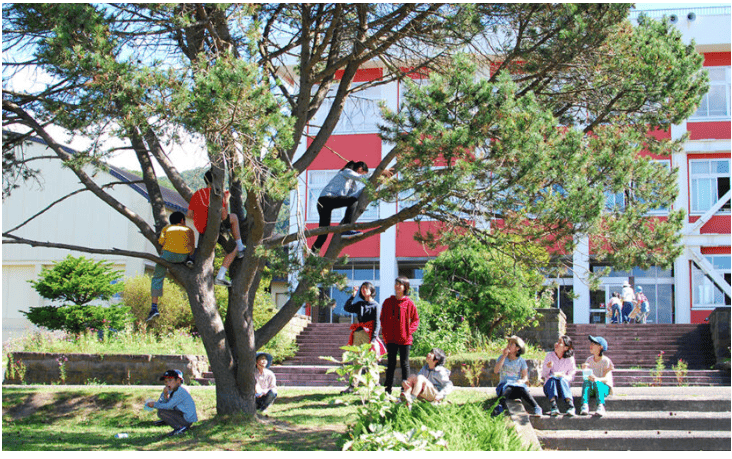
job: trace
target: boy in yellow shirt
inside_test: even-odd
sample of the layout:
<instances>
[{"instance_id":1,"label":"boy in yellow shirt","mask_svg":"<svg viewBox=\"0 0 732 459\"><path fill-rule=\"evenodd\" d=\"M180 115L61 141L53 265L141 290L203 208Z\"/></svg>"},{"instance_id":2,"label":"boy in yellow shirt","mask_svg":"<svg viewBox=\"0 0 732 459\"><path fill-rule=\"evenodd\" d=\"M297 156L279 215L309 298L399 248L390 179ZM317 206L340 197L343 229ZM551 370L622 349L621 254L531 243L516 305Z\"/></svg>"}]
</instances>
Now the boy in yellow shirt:
<instances>
[{"instance_id":1,"label":"boy in yellow shirt","mask_svg":"<svg viewBox=\"0 0 732 459\"><path fill-rule=\"evenodd\" d=\"M172 263L184 263L193 252L195 248L195 236L193 230L185 225L185 215L181 212L173 212L169 218L170 224L163 229L159 238L159 242L163 247L160 257ZM146 321L148 321L160 315L157 306L159 298L163 293L163 284L165 276L167 272L167 268L160 264L156 264L151 283L151 294L152 306Z\"/></svg>"}]
</instances>

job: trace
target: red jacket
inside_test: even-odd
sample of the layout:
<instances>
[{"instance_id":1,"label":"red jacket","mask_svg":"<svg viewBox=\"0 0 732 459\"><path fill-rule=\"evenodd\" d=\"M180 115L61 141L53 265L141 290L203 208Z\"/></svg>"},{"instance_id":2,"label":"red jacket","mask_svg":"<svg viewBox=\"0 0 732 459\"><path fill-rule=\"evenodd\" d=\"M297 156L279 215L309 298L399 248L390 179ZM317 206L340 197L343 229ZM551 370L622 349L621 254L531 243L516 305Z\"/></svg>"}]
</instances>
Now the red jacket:
<instances>
[{"instance_id":1,"label":"red jacket","mask_svg":"<svg viewBox=\"0 0 732 459\"><path fill-rule=\"evenodd\" d=\"M412 345L412 335L418 327L419 323L419 316L416 308L413 302L410 298L405 296L401 300L397 300L395 296L391 296L384 301L382 308L380 317L383 337L385 344Z\"/></svg>"}]
</instances>

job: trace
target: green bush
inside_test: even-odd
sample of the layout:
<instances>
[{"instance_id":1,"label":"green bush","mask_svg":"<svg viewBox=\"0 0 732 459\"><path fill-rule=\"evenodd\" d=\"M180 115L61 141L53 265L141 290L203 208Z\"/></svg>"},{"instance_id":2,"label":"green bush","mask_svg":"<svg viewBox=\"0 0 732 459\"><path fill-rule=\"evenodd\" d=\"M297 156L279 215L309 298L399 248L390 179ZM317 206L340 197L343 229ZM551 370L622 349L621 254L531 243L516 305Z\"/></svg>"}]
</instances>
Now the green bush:
<instances>
[{"instance_id":1,"label":"green bush","mask_svg":"<svg viewBox=\"0 0 732 459\"><path fill-rule=\"evenodd\" d=\"M77 258L69 255L65 259L54 263L52 268L43 268L37 281L28 281L43 298L56 301L71 302L77 305L83 305L96 299L109 300L122 289L122 285L118 282L122 276L122 272L112 270L113 263L108 262L91 260L82 256Z\"/></svg>"},{"instance_id":2,"label":"green bush","mask_svg":"<svg viewBox=\"0 0 732 459\"><path fill-rule=\"evenodd\" d=\"M115 305L107 306L79 305L68 305L59 307L51 306L31 307L29 312L23 312L30 322L37 326L46 328L50 330L61 330L71 333L77 334L89 329L101 330L111 328L119 331L124 328L131 322L132 318L128 307Z\"/></svg>"},{"instance_id":3,"label":"green bush","mask_svg":"<svg viewBox=\"0 0 732 459\"><path fill-rule=\"evenodd\" d=\"M468 322L458 315L443 308L420 299L416 303L420 318L420 324L413 336L413 342L412 351L415 356L425 356L432 348L437 347L442 349L449 355L466 352L473 349L483 341L478 332L472 332Z\"/></svg>"},{"instance_id":4,"label":"green bush","mask_svg":"<svg viewBox=\"0 0 732 459\"><path fill-rule=\"evenodd\" d=\"M140 275L125 280L125 287L122 293L122 302L130 308L135 322L135 329L153 331L157 334L166 334L181 329L191 332L195 330L195 323L186 292L182 287L166 278L164 282L163 294L158 303L160 314L154 321L145 322L151 307L150 277Z\"/></svg>"}]
</instances>

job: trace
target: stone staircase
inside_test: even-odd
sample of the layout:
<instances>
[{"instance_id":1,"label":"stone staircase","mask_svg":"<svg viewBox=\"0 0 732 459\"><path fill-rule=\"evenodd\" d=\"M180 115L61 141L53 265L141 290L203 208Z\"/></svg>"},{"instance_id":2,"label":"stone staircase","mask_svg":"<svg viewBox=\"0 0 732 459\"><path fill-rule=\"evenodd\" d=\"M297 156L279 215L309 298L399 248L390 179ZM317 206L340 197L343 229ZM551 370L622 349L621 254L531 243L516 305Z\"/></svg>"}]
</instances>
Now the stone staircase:
<instances>
[{"instance_id":1,"label":"stone staircase","mask_svg":"<svg viewBox=\"0 0 732 459\"><path fill-rule=\"evenodd\" d=\"M606 400L607 414L602 417L589 416L559 417L542 416L529 418L533 433L544 450L642 451L665 450L669 451L690 450L716 450L729 451L731 447L732 420L730 410L730 392L728 388L718 387L640 387L636 388L619 388ZM547 414L550 406L540 388L531 388L532 394ZM580 389L573 389L575 406L579 408L581 404ZM594 414L595 405L591 399L590 410ZM526 417L525 413L519 413L518 417Z\"/></svg>"},{"instance_id":2,"label":"stone staircase","mask_svg":"<svg viewBox=\"0 0 732 459\"><path fill-rule=\"evenodd\" d=\"M613 373L615 387L652 385L657 386L730 386L730 373L714 370L715 360L709 325L705 324L567 324L567 334L574 340L576 360L579 365L590 355L588 335L602 336L608 341L609 349L606 354L617 368ZM680 384L672 367L678 363L679 359L683 359L688 369ZM660 377L652 375L659 354L661 355L666 369L662 371Z\"/></svg>"}]
</instances>

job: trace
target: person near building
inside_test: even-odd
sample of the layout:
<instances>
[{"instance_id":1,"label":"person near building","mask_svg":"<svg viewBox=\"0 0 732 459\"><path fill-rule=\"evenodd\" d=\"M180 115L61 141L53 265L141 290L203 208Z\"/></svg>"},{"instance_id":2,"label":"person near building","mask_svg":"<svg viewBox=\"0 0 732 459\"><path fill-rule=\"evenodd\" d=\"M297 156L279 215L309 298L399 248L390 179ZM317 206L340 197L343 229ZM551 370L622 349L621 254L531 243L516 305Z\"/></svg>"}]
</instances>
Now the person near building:
<instances>
[{"instance_id":1,"label":"person near building","mask_svg":"<svg viewBox=\"0 0 732 459\"><path fill-rule=\"evenodd\" d=\"M622 305L621 315L622 317L622 323L629 323L631 319L630 320L630 315L633 309L635 301L635 295L632 288L630 284L626 281L623 285L621 295L623 304Z\"/></svg>"},{"instance_id":2,"label":"person near building","mask_svg":"<svg viewBox=\"0 0 732 459\"><path fill-rule=\"evenodd\" d=\"M560 414L557 403L559 399L564 400L567 405L566 416L573 416L575 413L575 409L570 385L576 372L576 366L572 339L566 335L561 335L554 345L554 350L546 354L542 370L542 377L545 382L543 388L544 393L551 404L550 416L556 416Z\"/></svg>"},{"instance_id":3,"label":"person near building","mask_svg":"<svg viewBox=\"0 0 732 459\"><path fill-rule=\"evenodd\" d=\"M639 309L639 313L636 318L636 322L644 324L647 323L647 316L648 318L650 308L648 299L644 293L641 286L637 286L636 289L636 298L635 296L636 305Z\"/></svg>"},{"instance_id":4,"label":"person near building","mask_svg":"<svg viewBox=\"0 0 732 459\"><path fill-rule=\"evenodd\" d=\"M255 358L255 395L256 409L263 412L274 402L277 397L276 376L269 368L273 359L271 355L266 353L258 353Z\"/></svg>"},{"instance_id":5,"label":"person near building","mask_svg":"<svg viewBox=\"0 0 732 459\"><path fill-rule=\"evenodd\" d=\"M531 416L542 416L542 409L530 393L527 386L528 382L528 366L525 360L521 356L525 351L525 342L519 337L514 335L507 338L507 345L503 350L494 367L494 373L500 375L499 383L495 390L500 399L500 406L494 414L498 414L502 412L507 411L508 407L506 401L511 400L520 399L531 406Z\"/></svg>"},{"instance_id":6,"label":"person near building","mask_svg":"<svg viewBox=\"0 0 732 459\"><path fill-rule=\"evenodd\" d=\"M194 241L195 237L192 229L185 224L185 215L181 212L175 211L169 217L170 224L162 229L158 242L162 245L161 258L172 263L184 263L188 257L192 255L195 249ZM158 305L159 299L163 293L164 280L167 272L167 268L160 264L156 264L151 282L151 308L145 321L149 321L159 316Z\"/></svg>"},{"instance_id":7,"label":"person near building","mask_svg":"<svg viewBox=\"0 0 732 459\"><path fill-rule=\"evenodd\" d=\"M588 336L590 343L590 355L582 366L583 370L582 404L580 412L580 415L589 415L589 397L597 397L597 406L595 416L602 416L606 413L605 404L605 400L608 395L612 394L613 384L612 372L614 368L612 361L604 354L608 349L608 343L603 337L597 336Z\"/></svg>"},{"instance_id":8,"label":"person near building","mask_svg":"<svg viewBox=\"0 0 732 459\"><path fill-rule=\"evenodd\" d=\"M396 367L397 354L399 355L402 380L406 380L409 375L409 356L413 340L412 336L419 326L419 316L415 304L408 296L410 285L409 280L403 276L399 276L395 281L395 294L386 299L383 304L380 316L383 337L387 352L387 366L385 378L385 387L387 392L391 393L393 386L393 380Z\"/></svg>"},{"instance_id":9,"label":"person near building","mask_svg":"<svg viewBox=\"0 0 732 459\"><path fill-rule=\"evenodd\" d=\"M438 403L444 400L454 387L450 379L451 372L444 365L447 357L444 351L439 348L433 348L426 356L426 362L417 375L411 375L407 380L402 382L402 389L401 398L407 405L411 409L412 404L415 399L424 400L429 402Z\"/></svg>"},{"instance_id":10,"label":"person near building","mask_svg":"<svg viewBox=\"0 0 732 459\"><path fill-rule=\"evenodd\" d=\"M174 429L169 435L179 435L189 430L192 424L198 420L197 416L195 403L189 392L183 386L183 375L181 371L176 369L167 370L160 378L165 384L158 401L151 401L147 402L147 406L158 410L159 421L154 424L159 425L168 425Z\"/></svg>"},{"instance_id":11,"label":"person near building","mask_svg":"<svg viewBox=\"0 0 732 459\"><path fill-rule=\"evenodd\" d=\"M239 219L237 214L228 212L229 191L224 191L222 199L221 217L220 234L230 230L236 243L236 248L230 252L226 254L215 280L215 284L231 287L231 282L225 277L228 270L235 258L244 256L245 247L242 241L240 232ZM208 211L210 203L213 178L211 169L204 174L204 181L207 186L195 192L190 201L187 216L193 220L196 230L200 233L199 242L207 227L208 217Z\"/></svg>"},{"instance_id":12,"label":"person near building","mask_svg":"<svg viewBox=\"0 0 732 459\"><path fill-rule=\"evenodd\" d=\"M622 301L618 292L612 292L611 298L609 302L607 307L610 319L610 323L616 324L621 322L621 309Z\"/></svg>"}]
</instances>

